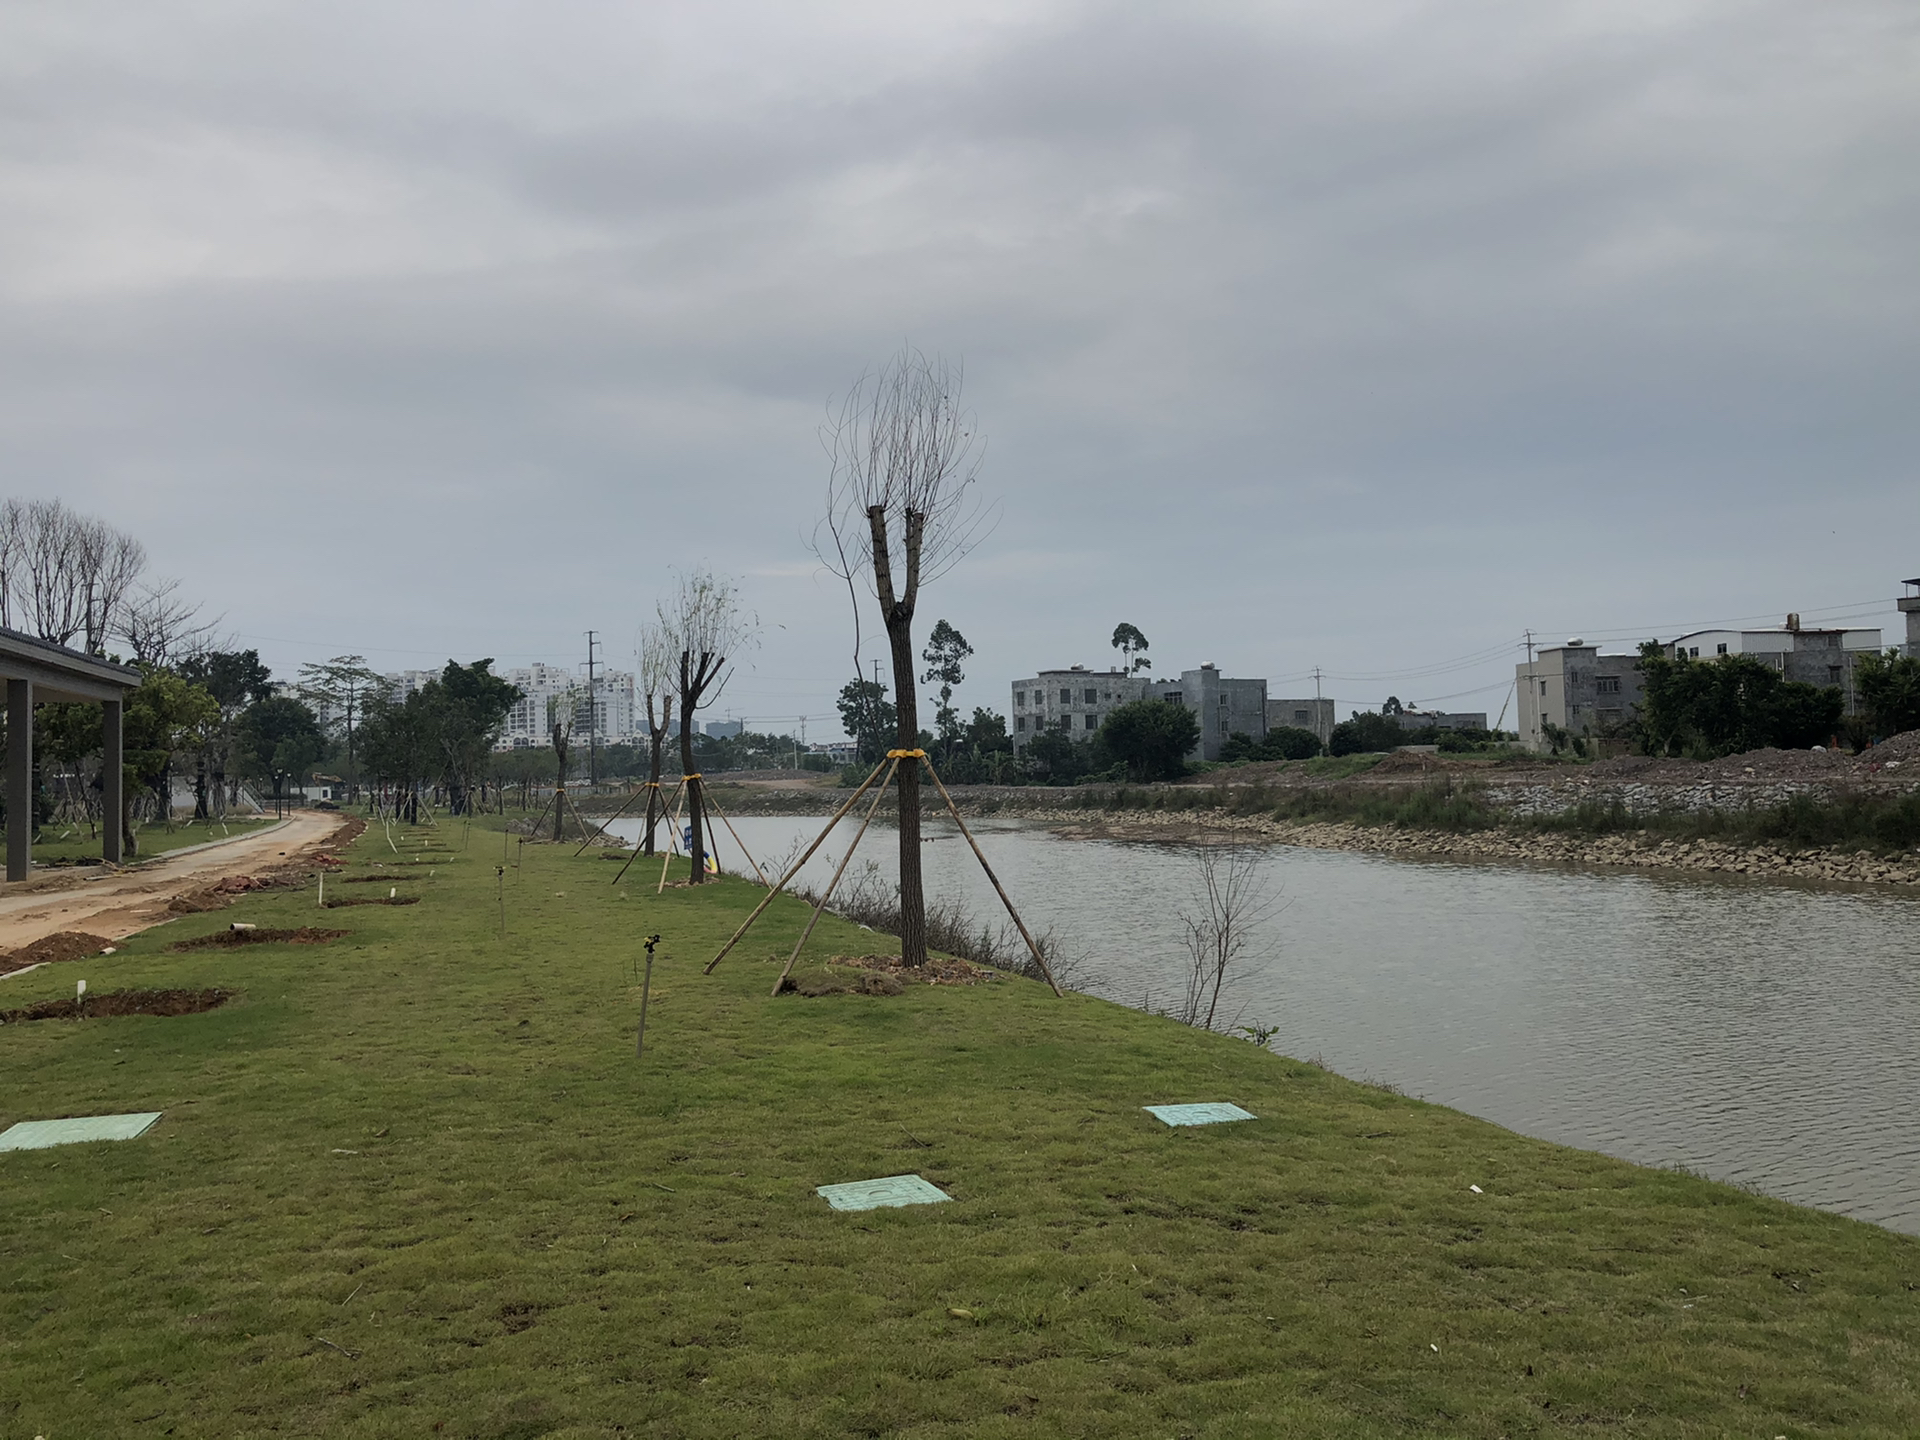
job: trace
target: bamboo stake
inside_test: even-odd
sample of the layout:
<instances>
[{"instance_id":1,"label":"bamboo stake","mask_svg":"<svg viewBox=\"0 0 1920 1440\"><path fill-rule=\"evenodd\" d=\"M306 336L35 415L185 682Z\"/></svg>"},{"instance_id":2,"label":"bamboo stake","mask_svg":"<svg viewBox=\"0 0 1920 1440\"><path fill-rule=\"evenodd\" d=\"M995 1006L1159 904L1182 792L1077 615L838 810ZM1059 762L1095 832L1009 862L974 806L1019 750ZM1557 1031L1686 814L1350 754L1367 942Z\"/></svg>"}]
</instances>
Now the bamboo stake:
<instances>
[{"instance_id":1,"label":"bamboo stake","mask_svg":"<svg viewBox=\"0 0 1920 1440\"><path fill-rule=\"evenodd\" d=\"M764 884L770 883L756 860L752 856L732 825L729 817L712 801L711 797L705 797L708 807L721 818L749 864L755 869L757 878Z\"/></svg>"},{"instance_id":2,"label":"bamboo stake","mask_svg":"<svg viewBox=\"0 0 1920 1440\"><path fill-rule=\"evenodd\" d=\"M877 788L872 805L810 917L771 993L774 997L780 994L801 951L814 929L886 793L886 788L899 764L897 757L891 763L887 776Z\"/></svg>"},{"instance_id":3,"label":"bamboo stake","mask_svg":"<svg viewBox=\"0 0 1920 1440\"><path fill-rule=\"evenodd\" d=\"M636 846L634 853L628 857L614 877L612 883L617 885L631 867L643 853L640 847ZM664 815L665 808L663 803L662 810ZM671 854L671 843L669 849L669 857ZM676 787L676 796L678 793L678 787Z\"/></svg>"},{"instance_id":4,"label":"bamboo stake","mask_svg":"<svg viewBox=\"0 0 1920 1440\"><path fill-rule=\"evenodd\" d=\"M813 843L771 889L723 948L703 970L703 974L710 974L739 941L773 900L799 872L850 809L879 777L887 762L882 761L832 817Z\"/></svg>"},{"instance_id":5,"label":"bamboo stake","mask_svg":"<svg viewBox=\"0 0 1920 1440\"><path fill-rule=\"evenodd\" d=\"M683 778L682 784L676 789L676 804L670 825L668 854L663 859L661 875L656 894L662 894L677 839L679 818L685 798L686 785Z\"/></svg>"},{"instance_id":6,"label":"bamboo stake","mask_svg":"<svg viewBox=\"0 0 1920 1440\"><path fill-rule=\"evenodd\" d=\"M980 864L1027 944L1032 955L1057 997L1063 996L1060 988L1034 940L961 816L955 803L928 758L922 756L929 774Z\"/></svg>"},{"instance_id":7,"label":"bamboo stake","mask_svg":"<svg viewBox=\"0 0 1920 1440\"><path fill-rule=\"evenodd\" d=\"M575 859L596 839L603 835L614 819L619 819L638 796L655 783L650 781L645 783L631 794L619 809L603 823L593 836L587 838L575 852Z\"/></svg>"}]
</instances>

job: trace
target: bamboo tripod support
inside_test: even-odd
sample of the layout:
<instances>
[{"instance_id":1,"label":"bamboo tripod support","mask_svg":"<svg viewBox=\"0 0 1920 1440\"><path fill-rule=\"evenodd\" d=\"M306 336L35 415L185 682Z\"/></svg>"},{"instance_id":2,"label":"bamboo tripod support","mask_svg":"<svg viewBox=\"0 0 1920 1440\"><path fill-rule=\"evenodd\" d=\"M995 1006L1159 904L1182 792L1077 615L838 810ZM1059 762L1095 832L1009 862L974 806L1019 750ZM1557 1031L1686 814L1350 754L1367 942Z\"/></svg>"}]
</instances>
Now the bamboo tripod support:
<instances>
[{"instance_id":1,"label":"bamboo tripod support","mask_svg":"<svg viewBox=\"0 0 1920 1440\"><path fill-rule=\"evenodd\" d=\"M762 884L770 884L759 864L749 852L728 817L705 791L703 786L702 796L704 804L722 820L736 844Z\"/></svg>"},{"instance_id":2,"label":"bamboo tripod support","mask_svg":"<svg viewBox=\"0 0 1920 1440\"><path fill-rule=\"evenodd\" d=\"M747 932L764 911L781 892L825 841L839 822L879 778L887 766L883 760L830 819L817 838L769 891L725 945L703 969L703 974L710 974Z\"/></svg>"},{"instance_id":3,"label":"bamboo tripod support","mask_svg":"<svg viewBox=\"0 0 1920 1440\"><path fill-rule=\"evenodd\" d=\"M614 821L621 817L639 796L650 789L658 788L657 782L648 781L639 786L607 820L603 822L593 835L586 838L574 853L576 859L596 839L600 838Z\"/></svg>"},{"instance_id":4,"label":"bamboo tripod support","mask_svg":"<svg viewBox=\"0 0 1920 1440\"><path fill-rule=\"evenodd\" d=\"M614 877L612 883L617 885L631 867L643 855L641 850L637 845L634 854L628 857ZM669 860L673 852L671 832L669 836L668 856ZM676 784L674 796L678 796L680 787ZM654 782L646 782L645 788L654 786ZM663 803L661 819L665 818L665 807Z\"/></svg>"},{"instance_id":5,"label":"bamboo tripod support","mask_svg":"<svg viewBox=\"0 0 1920 1440\"><path fill-rule=\"evenodd\" d=\"M773 992L777 996L846 868L901 760L912 760L924 765L967 843L1056 997L1064 995L1039 947L960 814L956 804L923 750L889 751L888 760L877 766L848 801L833 816L810 847L779 881L702 972L709 975L744 936L768 906L789 883L868 788L880 781L880 791L874 802L789 959Z\"/></svg>"},{"instance_id":6,"label":"bamboo tripod support","mask_svg":"<svg viewBox=\"0 0 1920 1440\"><path fill-rule=\"evenodd\" d=\"M810 936L849 864L872 819L885 795L886 787L897 770L900 760L893 758L886 775L875 789L873 802L828 885L813 909L809 919L776 982L771 993L776 996L781 992L806 942Z\"/></svg>"},{"instance_id":7,"label":"bamboo tripod support","mask_svg":"<svg viewBox=\"0 0 1920 1440\"><path fill-rule=\"evenodd\" d=\"M675 793L675 806L669 826L669 841L668 852L662 859L662 869L656 894L663 893L671 861L673 857L682 805L686 797L686 783L684 778Z\"/></svg>"}]
</instances>

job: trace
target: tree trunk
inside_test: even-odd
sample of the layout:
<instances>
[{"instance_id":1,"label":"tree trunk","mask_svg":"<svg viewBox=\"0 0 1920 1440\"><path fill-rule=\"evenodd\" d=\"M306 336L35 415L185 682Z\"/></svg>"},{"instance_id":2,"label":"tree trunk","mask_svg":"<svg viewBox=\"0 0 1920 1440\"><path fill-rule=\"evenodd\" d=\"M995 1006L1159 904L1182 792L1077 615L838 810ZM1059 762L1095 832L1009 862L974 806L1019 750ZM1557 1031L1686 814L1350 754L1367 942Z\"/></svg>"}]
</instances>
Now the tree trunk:
<instances>
[{"instance_id":1,"label":"tree trunk","mask_svg":"<svg viewBox=\"0 0 1920 1440\"><path fill-rule=\"evenodd\" d=\"M689 692L689 657L682 655L681 713L681 751L685 789L685 799L690 828L691 884L700 884L706 880L704 861L704 831L702 807L702 783L694 767L692 726L694 709L699 695Z\"/></svg>"},{"instance_id":2,"label":"tree trunk","mask_svg":"<svg viewBox=\"0 0 1920 1440\"><path fill-rule=\"evenodd\" d=\"M663 767L663 754L665 734L664 723L658 731L650 729L650 782L644 838L643 854L650 857L656 853L655 835L661 808L661 794L660 785Z\"/></svg>"},{"instance_id":3,"label":"tree trunk","mask_svg":"<svg viewBox=\"0 0 1920 1440\"><path fill-rule=\"evenodd\" d=\"M900 929L902 962L908 967L921 967L928 960L922 865L919 759L902 759L896 775L898 798ZM888 629L894 674L897 719L896 748L904 750L918 749L917 694L910 618L889 618Z\"/></svg>"}]
</instances>

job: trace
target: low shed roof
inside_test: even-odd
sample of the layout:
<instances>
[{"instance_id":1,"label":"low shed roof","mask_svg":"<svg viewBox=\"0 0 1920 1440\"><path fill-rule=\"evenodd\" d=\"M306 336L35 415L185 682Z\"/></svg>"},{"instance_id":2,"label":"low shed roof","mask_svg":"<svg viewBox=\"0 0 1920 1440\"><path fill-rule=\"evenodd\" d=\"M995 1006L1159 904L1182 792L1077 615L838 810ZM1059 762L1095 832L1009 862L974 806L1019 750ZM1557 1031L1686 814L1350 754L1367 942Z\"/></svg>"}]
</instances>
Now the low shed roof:
<instances>
[{"instance_id":1,"label":"low shed roof","mask_svg":"<svg viewBox=\"0 0 1920 1440\"><path fill-rule=\"evenodd\" d=\"M118 700L143 682L139 671L0 626L0 679L29 679L35 688L35 699L70 702Z\"/></svg>"}]
</instances>

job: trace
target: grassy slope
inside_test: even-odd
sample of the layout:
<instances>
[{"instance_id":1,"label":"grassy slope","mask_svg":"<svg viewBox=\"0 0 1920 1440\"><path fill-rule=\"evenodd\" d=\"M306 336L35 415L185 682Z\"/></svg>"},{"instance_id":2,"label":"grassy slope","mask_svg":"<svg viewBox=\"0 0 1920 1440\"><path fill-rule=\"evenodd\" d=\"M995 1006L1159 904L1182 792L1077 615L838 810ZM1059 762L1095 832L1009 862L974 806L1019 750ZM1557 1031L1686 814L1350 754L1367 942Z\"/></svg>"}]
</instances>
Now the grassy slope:
<instances>
[{"instance_id":1,"label":"grassy slope","mask_svg":"<svg viewBox=\"0 0 1920 1440\"><path fill-rule=\"evenodd\" d=\"M333 946L165 955L163 943L244 918L269 925L312 922L312 896L269 895L148 933L115 958L55 966L4 983L5 1003L139 984L235 985L240 1002L195 1018L43 1023L0 1030L0 1119L161 1108L166 1117L143 1139L0 1156L0 1435L656 1436L1359 1435L1911 1435L1920 1429L1920 1244L1700 1180L1549 1146L1202 1032L1035 985L769 1001L770 955L798 932L799 907L788 904L712 979L697 971L752 898L742 882L654 897L602 860L528 846L525 873L507 878L510 939L495 938L493 838L475 830L471 849L421 887L422 905L334 912L354 934ZM830 1213L814 1185L911 1171L948 1188L955 1204L858 1215ZM1140 1112L1147 1102L1238 1100L1260 1121L1174 1132ZM665 935L646 1061L632 1057L637 936ZM822 949L871 948L872 937L827 921Z\"/></svg>"},{"instance_id":2,"label":"grassy slope","mask_svg":"<svg viewBox=\"0 0 1920 1440\"><path fill-rule=\"evenodd\" d=\"M129 860L142 860L185 847L245 834L278 821L270 819L234 819L223 822L177 822L171 830L160 824L144 825L138 830L139 852ZM84 825L51 824L42 828L43 840L32 847L32 858L35 864L44 865L57 861L74 861L97 864L101 858L101 841L97 834L90 838Z\"/></svg>"}]
</instances>

